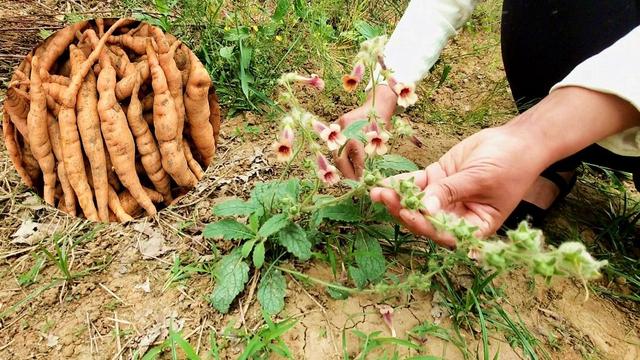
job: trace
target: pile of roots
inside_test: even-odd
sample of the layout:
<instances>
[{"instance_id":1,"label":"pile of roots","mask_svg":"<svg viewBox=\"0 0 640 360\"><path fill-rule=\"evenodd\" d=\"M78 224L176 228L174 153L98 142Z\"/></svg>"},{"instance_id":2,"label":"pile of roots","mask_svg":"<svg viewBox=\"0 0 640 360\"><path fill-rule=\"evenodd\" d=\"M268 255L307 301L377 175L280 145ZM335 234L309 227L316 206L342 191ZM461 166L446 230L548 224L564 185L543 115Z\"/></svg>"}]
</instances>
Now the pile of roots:
<instances>
[{"instance_id":1,"label":"pile of roots","mask_svg":"<svg viewBox=\"0 0 640 360\"><path fill-rule=\"evenodd\" d=\"M159 207L168 205L194 187L214 158L220 123L220 109L208 72L192 51L171 35L154 26L129 19L99 19L78 23L58 31L27 55L14 73L8 88L3 108L3 135L10 158L23 181L43 196L45 202L72 215L81 216L94 221L127 221L144 214L155 215Z\"/></svg>"}]
</instances>

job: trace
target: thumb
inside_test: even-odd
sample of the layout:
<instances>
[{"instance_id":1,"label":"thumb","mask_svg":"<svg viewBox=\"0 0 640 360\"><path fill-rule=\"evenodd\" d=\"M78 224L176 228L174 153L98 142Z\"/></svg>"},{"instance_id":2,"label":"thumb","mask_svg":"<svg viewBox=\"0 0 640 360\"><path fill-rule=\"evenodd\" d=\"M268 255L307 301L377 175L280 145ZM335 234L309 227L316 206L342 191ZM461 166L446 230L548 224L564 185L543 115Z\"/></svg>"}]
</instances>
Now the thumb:
<instances>
[{"instance_id":1,"label":"thumb","mask_svg":"<svg viewBox=\"0 0 640 360\"><path fill-rule=\"evenodd\" d=\"M474 179L464 172L460 172L441 179L428 185L424 191L423 203L426 209L429 214L435 214L452 205L458 202L464 201L475 194L478 189L477 183Z\"/></svg>"}]
</instances>

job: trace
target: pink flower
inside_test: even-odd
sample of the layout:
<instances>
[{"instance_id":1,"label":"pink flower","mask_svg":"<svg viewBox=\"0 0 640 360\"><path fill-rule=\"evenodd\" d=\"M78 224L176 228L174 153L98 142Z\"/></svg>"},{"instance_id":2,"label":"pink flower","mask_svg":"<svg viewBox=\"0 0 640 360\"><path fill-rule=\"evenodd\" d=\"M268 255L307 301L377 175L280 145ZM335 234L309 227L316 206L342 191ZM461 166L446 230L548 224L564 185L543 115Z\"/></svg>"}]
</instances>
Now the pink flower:
<instances>
[{"instance_id":1,"label":"pink flower","mask_svg":"<svg viewBox=\"0 0 640 360\"><path fill-rule=\"evenodd\" d=\"M393 323L393 317L394 309L391 307L387 305L378 305L379 311L382 316L383 320L390 330L391 332L392 337L396 337L396 332Z\"/></svg>"},{"instance_id":2,"label":"pink flower","mask_svg":"<svg viewBox=\"0 0 640 360\"><path fill-rule=\"evenodd\" d=\"M345 136L341 132L341 127L337 124L332 124L327 126L320 121L314 119L312 122L313 129L317 132L321 139L325 141L329 150L333 151L338 150L341 146L345 144L347 140Z\"/></svg>"},{"instance_id":3,"label":"pink flower","mask_svg":"<svg viewBox=\"0 0 640 360\"><path fill-rule=\"evenodd\" d=\"M415 84L408 84L398 83L394 85L394 90L398 96L398 105L406 108L413 105L417 102L418 98L417 94L415 92Z\"/></svg>"},{"instance_id":4,"label":"pink flower","mask_svg":"<svg viewBox=\"0 0 640 360\"><path fill-rule=\"evenodd\" d=\"M282 75L278 81L281 85L288 84L295 82L299 82L313 87L321 91L325 89L325 83L323 79L317 74L313 74L308 77L303 76L293 72L291 73L287 73Z\"/></svg>"},{"instance_id":5,"label":"pink flower","mask_svg":"<svg viewBox=\"0 0 640 360\"><path fill-rule=\"evenodd\" d=\"M293 154L293 145L294 135L293 131L289 126L285 126L282 132L279 140L272 145L272 147L276 153L277 161L282 162L287 162L292 158Z\"/></svg>"},{"instance_id":6,"label":"pink flower","mask_svg":"<svg viewBox=\"0 0 640 360\"><path fill-rule=\"evenodd\" d=\"M351 92L355 90L363 78L365 69L364 64L360 63L357 63L352 70L351 74L348 75L344 75L342 79L343 83L343 87L347 92Z\"/></svg>"},{"instance_id":7,"label":"pink flower","mask_svg":"<svg viewBox=\"0 0 640 360\"><path fill-rule=\"evenodd\" d=\"M340 179L336 167L332 166L323 154L317 152L316 157L317 165L318 169L317 170L317 174L321 181L327 185L331 186L339 182Z\"/></svg>"},{"instance_id":8,"label":"pink flower","mask_svg":"<svg viewBox=\"0 0 640 360\"><path fill-rule=\"evenodd\" d=\"M366 131L365 135L368 141L365 147L365 152L370 155L383 155L387 153L388 149L386 144L389 139L389 135L386 131L379 129L377 122L373 121L368 127Z\"/></svg>"},{"instance_id":9,"label":"pink flower","mask_svg":"<svg viewBox=\"0 0 640 360\"><path fill-rule=\"evenodd\" d=\"M325 83L323 79L321 78L316 74L312 74L311 77L307 78L302 82L304 82L308 85L309 85L315 88L320 91L323 91L325 87Z\"/></svg>"}]
</instances>

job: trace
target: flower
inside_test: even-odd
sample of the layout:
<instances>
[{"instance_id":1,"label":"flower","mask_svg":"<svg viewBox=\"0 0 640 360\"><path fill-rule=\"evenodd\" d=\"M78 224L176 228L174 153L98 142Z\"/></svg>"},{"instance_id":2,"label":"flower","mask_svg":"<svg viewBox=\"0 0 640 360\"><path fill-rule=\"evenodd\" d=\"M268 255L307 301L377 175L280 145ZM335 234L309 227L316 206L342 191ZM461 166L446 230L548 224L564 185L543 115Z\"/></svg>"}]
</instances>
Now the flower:
<instances>
[{"instance_id":1,"label":"flower","mask_svg":"<svg viewBox=\"0 0 640 360\"><path fill-rule=\"evenodd\" d=\"M378 128L377 122L373 121L369 126L369 128L365 135L368 141L365 147L365 152L370 155L383 155L387 153L388 149L386 144L389 139L389 134L385 131Z\"/></svg>"},{"instance_id":2,"label":"flower","mask_svg":"<svg viewBox=\"0 0 640 360\"><path fill-rule=\"evenodd\" d=\"M394 128L397 135L402 137L403 136L411 136L415 133L411 126L406 120L400 119L394 119Z\"/></svg>"},{"instance_id":3,"label":"flower","mask_svg":"<svg viewBox=\"0 0 640 360\"><path fill-rule=\"evenodd\" d=\"M389 329L390 329L392 337L396 337L397 336L393 323L393 317L394 309L391 307L387 305L379 305L378 308L383 320Z\"/></svg>"},{"instance_id":4,"label":"flower","mask_svg":"<svg viewBox=\"0 0 640 360\"><path fill-rule=\"evenodd\" d=\"M326 157L322 154L318 152L316 155L316 161L318 169L317 170L317 174L321 181L327 185L331 186L339 182L340 178L339 177L336 167L330 164Z\"/></svg>"},{"instance_id":5,"label":"flower","mask_svg":"<svg viewBox=\"0 0 640 360\"><path fill-rule=\"evenodd\" d=\"M290 126L285 126L281 134L280 139L273 144L272 147L276 153L277 161L283 162L287 162L292 158L293 154L293 145L294 135L293 131Z\"/></svg>"},{"instance_id":6,"label":"flower","mask_svg":"<svg viewBox=\"0 0 640 360\"><path fill-rule=\"evenodd\" d=\"M282 125L286 127L290 127L294 125L295 121L292 115L288 114L287 115L283 117L281 121Z\"/></svg>"},{"instance_id":7,"label":"flower","mask_svg":"<svg viewBox=\"0 0 640 360\"><path fill-rule=\"evenodd\" d=\"M366 41L361 44L360 50L356 57L357 62L361 62L370 64L374 64L378 62L378 60L383 54L387 41L387 36L379 36Z\"/></svg>"},{"instance_id":8,"label":"flower","mask_svg":"<svg viewBox=\"0 0 640 360\"><path fill-rule=\"evenodd\" d=\"M321 139L325 141L329 150L333 151L338 150L341 146L345 144L347 140L345 136L341 132L341 127L337 124L332 124L327 126L317 119L312 120L312 125L313 129L317 132Z\"/></svg>"},{"instance_id":9,"label":"flower","mask_svg":"<svg viewBox=\"0 0 640 360\"><path fill-rule=\"evenodd\" d=\"M316 74L312 74L310 77L305 79L304 81L306 84L311 86L315 88L320 91L323 91L325 87L325 83L323 79L319 76Z\"/></svg>"},{"instance_id":10,"label":"flower","mask_svg":"<svg viewBox=\"0 0 640 360\"><path fill-rule=\"evenodd\" d=\"M303 76L293 72L291 73L287 73L282 75L278 82L281 85L289 84L293 82L298 82L303 83L306 85L312 86L320 91L324 90L325 86L325 82L320 76L316 74L312 74L308 77Z\"/></svg>"},{"instance_id":11,"label":"flower","mask_svg":"<svg viewBox=\"0 0 640 360\"><path fill-rule=\"evenodd\" d=\"M415 84L410 84L398 83L394 86L394 90L398 96L398 105L406 108L413 105L417 102L418 98L417 94L415 92Z\"/></svg>"},{"instance_id":12,"label":"flower","mask_svg":"<svg viewBox=\"0 0 640 360\"><path fill-rule=\"evenodd\" d=\"M354 91L362 80L364 75L365 67L363 63L359 62L354 67L350 75L344 75L342 79L343 83L343 87L345 91L350 92Z\"/></svg>"}]
</instances>

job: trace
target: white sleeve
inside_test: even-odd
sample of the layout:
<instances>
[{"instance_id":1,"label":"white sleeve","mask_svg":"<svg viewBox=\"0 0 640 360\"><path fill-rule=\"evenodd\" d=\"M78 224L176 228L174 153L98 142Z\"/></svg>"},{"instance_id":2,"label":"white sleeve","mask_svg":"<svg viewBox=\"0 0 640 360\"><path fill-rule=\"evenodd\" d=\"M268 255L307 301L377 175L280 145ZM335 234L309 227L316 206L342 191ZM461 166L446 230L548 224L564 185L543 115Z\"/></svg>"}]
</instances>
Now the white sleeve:
<instances>
[{"instance_id":1,"label":"white sleeve","mask_svg":"<svg viewBox=\"0 0 640 360\"><path fill-rule=\"evenodd\" d=\"M396 27L385 48L385 62L387 67L392 70L396 81L407 84L420 82L426 76L439 57L442 50L451 36L455 34L457 30L462 27L471 15L477 0L411 0L404 14Z\"/></svg>"},{"instance_id":2,"label":"white sleeve","mask_svg":"<svg viewBox=\"0 0 640 360\"><path fill-rule=\"evenodd\" d=\"M551 91L568 86L577 86L604 93L615 95L627 101L640 111L640 25L605 50L580 64L563 80L554 86ZM640 156L640 127L635 127L605 139L598 144L617 154L627 156Z\"/></svg>"}]
</instances>

